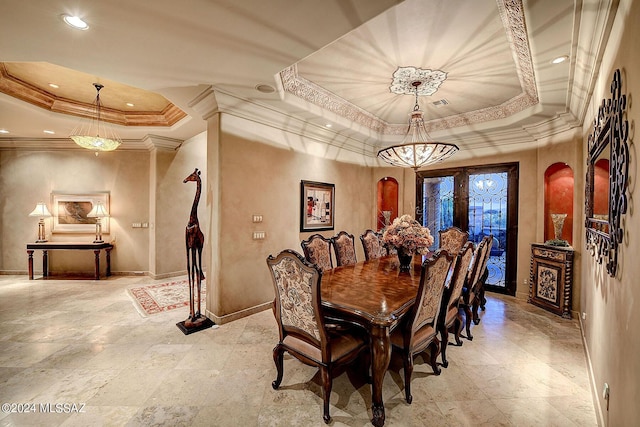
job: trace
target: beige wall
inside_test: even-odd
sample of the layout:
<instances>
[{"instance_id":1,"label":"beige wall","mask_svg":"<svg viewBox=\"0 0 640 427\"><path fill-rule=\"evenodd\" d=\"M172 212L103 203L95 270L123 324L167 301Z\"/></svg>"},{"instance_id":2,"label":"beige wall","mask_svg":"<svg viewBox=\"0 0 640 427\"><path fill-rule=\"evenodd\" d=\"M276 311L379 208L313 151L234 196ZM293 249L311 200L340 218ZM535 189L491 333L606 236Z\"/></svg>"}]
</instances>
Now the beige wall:
<instances>
[{"instance_id":1,"label":"beige wall","mask_svg":"<svg viewBox=\"0 0 640 427\"><path fill-rule=\"evenodd\" d=\"M220 267L219 312L214 313L221 317L245 309L272 301L274 295L270 276L265 261L269 254L275 255L283 249L293 249L302 254L300 242L313 233L300 233L300 180L308 180L335 183L335 230L319 232L326 237L331 237L343 229L354 235L358 259L365 259L359 239L360 234L375 224L371 208L375 201L372 169L325 159L248 140L225 133L220 137L221 199ZM253 231L266 231L266 240L252 240ZM263 223L252 223L253 214L263 215Z\"/></svg>"},{"instance_id":2,"label":"beige wall","mask_svg":"<svg viewBox=\"0 0 640 427\"><path fill-rule=\"evenodd\" d=\"M640 216L637 210L637 202L640 198L640 191L638 187L638 162L637 133L635 129L640 121L640 107L636 101L640 93L640 52L637 47L640 36L640 2L621 1L602 65L583 131L585 137L592 132L591 125L601 99L611 97L609 86L615 69L622 69L623 91L628 97L627 117L630 124L630 159L628 199L629 203L628 212L623 216L624 238L620 249L619 270L616 278L609 277L603 265L599 264L585 251L580 262L583 284L580 300L580 308L586 314L582 324L594 387L594 394L603 426L627 426L638 425L640 414L638 399L640 392L640 312L640 264L637 259L640 254ZM610 385L610 399L608 408L601 394L605 383ZM586 162L586 152L582 159Z\"/></svg>"},{"instance_id":3,"label":"beige wall","mask_svg":"<svg viewBox=\"0 0 640 427\"><path fill-rule=\"evenodd\" d=\"M103 236L105 241L116 240L116 248L112 253L112 265L120 272L147 272L149 247L146 229L131 229L131 223L144 221L148 218L149 202L149 153L144 151L103 153L96 157L92 152L81 150L57 150L53 151L0 151L0 209L2 221L0 225L0 272L26 274L27 265L25 244L36 240L38 218L28 217L37 202L44 201L51 210L51 192L58 191L73 193L84 193L96 191L110 191L110 233ZM91 273L93 269L93 255L88 253L81 255L74 252L57 251L50 254L50 268L52 272L77 271ZM49 241L82 241L93 242L95 234L51 234L51 219L46 219L46 228ZM36 252L34 266L36 272L42 272L41 254Z\"/></svg>"},{"instance_id":4,"label":"beige wall","mask_svg":"<svg viewBox=\"0 0 640 427\"><path fill-rule=\"evenodd\" d=\"M198 205L198 217L203 233L208 236L205 186L207 178L206 147L206 134L204 133L184 142L179 150L154 150L152 157L152 177L151 196L155 201L155 210L152 205L151 214L153 218L150 239L155 241L155 245L151 245L150 262L156 268L150 268L152 275L157 278L186 274L186 253L185 230L188 223L196 192L196 182L183 183L184 179L197 168L201 171L202 192ZM203 267L206 271L207 266L204 261L209 249L205 244L203 254Z\"/></svg>"}]
</instances>

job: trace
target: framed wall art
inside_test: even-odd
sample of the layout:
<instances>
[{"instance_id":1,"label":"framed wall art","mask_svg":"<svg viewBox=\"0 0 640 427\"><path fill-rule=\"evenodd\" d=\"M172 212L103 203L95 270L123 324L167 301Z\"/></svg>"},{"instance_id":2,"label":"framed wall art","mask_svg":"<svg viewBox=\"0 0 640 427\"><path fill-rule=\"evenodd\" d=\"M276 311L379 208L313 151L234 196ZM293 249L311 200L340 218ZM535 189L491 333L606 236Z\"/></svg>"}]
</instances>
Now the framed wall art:
<instances>
[{"instance_id":1,"label":"framed wall art","mask_svg":"<svg viewBox=\"0 0 640 427\"><path fill-rule=\"evenodd\" d=\"M96 232L96 218L87 216L95 204L101 202L106 209L107 213L110 212L109 207L109 192L96 192L79 194L56 192L51 193L51 203L53 220L52 233L80 233L91 234ZM109 234L109 217L101 218L102 234Z\"/></svg>"},{"instance_id":2,"label":"framed wall art","mask_svg":"<svg viewBox=\"0 0 640 427\"><path fill-rule=\"evenodd\" d=\"M334 216L335 208L334 204L335 198L335 185L333 184L302 180L301 186L300 232L311 231L330 230L334 230Z\"/></svg>"}]
</instances>

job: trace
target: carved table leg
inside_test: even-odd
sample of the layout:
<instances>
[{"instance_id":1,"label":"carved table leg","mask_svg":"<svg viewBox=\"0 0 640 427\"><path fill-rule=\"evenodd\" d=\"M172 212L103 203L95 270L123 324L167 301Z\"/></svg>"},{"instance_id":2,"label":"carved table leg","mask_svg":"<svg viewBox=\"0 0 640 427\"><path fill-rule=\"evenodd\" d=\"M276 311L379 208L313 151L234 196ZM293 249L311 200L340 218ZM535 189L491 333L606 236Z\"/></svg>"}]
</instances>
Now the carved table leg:
<instances>
[{"instance_id":1,"label":"carved table leg","mask_svg":"<svg viewBox=\"0 0 640 427\"><path fill-rule=\"evenodd\" d=\"M112 248L107 248L105 249L106 253L106 277L111 276L111 266L110 253Z\"/></svg>"},{"instance_id":2,"label":"carved table leg","mask_svg":"<svg viewBox=\"0 0 640 427\"><path fill-rule=\"evenodd\" d=\"M48 277L48 252L47 250L43 250L43 277Z\"/></svg>"},{"instance_id":3,"label":"carved table leg","mask_svg":"<svg viewBox=\"0 0 640 427\"><path fill-rule=\"evenodd\" d=\"M33 280L34 279L33 260L33 254L34 250L27 250L28 254L28 268L29 280Z\"/></svg>"},{"instance_id":4,"label":"carved table leg","mask_svg":"<svg viewBox=\"0 0 640 427\"><path fill-rule=\"evenodd\" d=\"M95 258L95 280L99 280L100 279L99 274L100 274L100 270L99 263L100 263L99 258L100 250L98 249L99 250L94 250Z\"/></svg>"},{"instance_id":5,"label":"carved table leg","mask_svg":"<svg viewBox=\"0 0 640 427\"><path fill-rule=\"evenodd\" d=\"M371 330L372 364L372 411L373 415L372 424L377 427L383 426L385 419L385 413L382 395L383 380L389 364L391 355L391 345L389 328L377 325L373 325Z\"/></svg>"}]
</instances>

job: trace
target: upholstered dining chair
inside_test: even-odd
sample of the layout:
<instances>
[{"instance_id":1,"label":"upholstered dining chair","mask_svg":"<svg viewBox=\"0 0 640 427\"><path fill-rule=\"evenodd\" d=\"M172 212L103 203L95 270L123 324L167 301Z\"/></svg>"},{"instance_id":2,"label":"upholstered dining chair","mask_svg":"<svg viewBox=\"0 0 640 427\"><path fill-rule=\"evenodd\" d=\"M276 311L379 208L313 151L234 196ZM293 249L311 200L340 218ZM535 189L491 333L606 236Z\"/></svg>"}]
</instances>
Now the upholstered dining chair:
<instances>
[{"instance_id":1,"label":"upholstered dining chair","mask_svg":"<svg viewBox=\"0 0 640 427\"><path fill-rule=\"evenodd\" d=\"M306 259L313 264L317 265L322 272L333 268L333 263L331 255L331 241L319 234L313 234L308 239L301 242L301 246L303 250Z\"/></svg>"},{"instance_id":2,"label":"upholstered dining chair","mask_svg":"<svg viewBox=\"0 0 640 427\"><path fill-rule=\"evenodd\" d=\"M337 235L331 238L331 242L334 248L336 259L336 265L340 266L356 264L357 262L355 248L355 243L354 236L344 231L340 231Z\"/></svg>"},{"instance_id":3,"label":"upholstered dining chair","mask_svg":"<svg viewBox=\"0 0 640 427\"><path fill-rule=\"evenodd\" d=\"M405 395L407 403L411 404L412 398L410 386L413 369L413 360L416 355L421 353L430 348L430 363L435 374L439 375L441 371L436 362L440 347L437 335L436 323L439 315L446 279L454 258L445 251L437 250L434 255L423 262L420 281L415 302L406 318L406 322L391 332L391 341L393 346L401 349L403 355L405 382Z\"/></svg>"},{"instance_id":4,"label":"upholstered dining chair","mask_svg":"<svg viewBox=\"0 0 640 427\"><path fill-rule=\"evenodd\" d=\"M441 350L442 366L448 368L448 362L446 356L446 352L450 330L454 331L455 335L456 345L463 345L460 336L462 328L462 317L459 311L459 303L463 288L466 282L469 269L473 258L474 250L474 246L473 242L467 241L458 253L456 257L455 266L451 275L449 286L445 289L438 319L437 328L441 338Z\"/></svg>"},{"instance_id":5,"label":"upholstered dining chair","mask_svg":"<svg viewBox=\"0 0 640 427\"><path fill-rule=\"evenodd\" d=\"M465 312L466 339L473 340L470 329L472 319L476 326L480 321L478 315L479 297L483 284L482 280L486 280L486 275L487 265L493 241L493 236L489 235L484 237L477 246L471 266L467 278L467 282L463 288L462 294L460 300L460 308Z\"/></svg>"},{"instance_id":6,"label":"upholstered dining chair","mask_svg":"<svg viewBox=\"0 0 640 427\"><path fill-rule=\"evenodd\" d=\"M443 230L439 230L439 248L442 249L447 250L451 255L455 257L462 248L468 239L469 233L461 230L460 228L453 226Z\"/></svg>"},{"instance_id":7,"label":"upholstered dining chair","mask_svg":"<svg viewBox=\"0 0 640 427\"><path fill-rule=\"evenodd\" d=\"M357 327L348 331L341 330L339 334L331 334L325 327L321 299L320 284L322 273L318 267L308 262L297 252L290 250L284 250L275 257L271 255L267 258L267 264L270 270L276 295L274 313L279 328L279 341L273 351L273 356L277 371L277 378L271 383L274 390L280 386L283 376L283 356L285 351L307 365L318 367L321 374L323 403L323 417L325 424L330 422L329 406L334 368L353 362L362 351L368 355L369 344L365 331ZM370 363L368 356L364 364L367 368Z\"/></svg>"},{"instance_id":8,"label":"upholstered dining chair","mask_svg":"<svg viewBox=\"0 0 640 427\"><path fill-rule=\"evenodd\" d=\"M380 237L377 233L370 229L368 229L360 236L366 260L375 259L379 258L386 255L386 249L382 243Z\"/></svg>"}]
</instances>

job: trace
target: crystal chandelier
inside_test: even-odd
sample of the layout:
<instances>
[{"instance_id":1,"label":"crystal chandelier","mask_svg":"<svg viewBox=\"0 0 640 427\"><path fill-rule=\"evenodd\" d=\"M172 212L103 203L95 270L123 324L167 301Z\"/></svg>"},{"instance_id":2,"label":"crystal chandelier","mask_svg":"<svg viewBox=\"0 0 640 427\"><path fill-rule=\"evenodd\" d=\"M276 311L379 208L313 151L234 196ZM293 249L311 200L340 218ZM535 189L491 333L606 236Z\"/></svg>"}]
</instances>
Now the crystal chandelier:
<instances>
[{"instance_id":1,"label":"crystal chandelier","mask_svg":"<svg viewBox=\"0 0 640 427\"><path fill-rule=\"evenodd\" d=\"M416 170L421 167L439 162L445 160L460 149L454 144L432 141L424 125L423 112L419 107L418 100L418 87L423 83L420 81L414 81L410 84L415 88L415 105L410 115L409 126L406 135L401 144L391 146L378 151L377 157L392 165L402 167L410 167Z\"/></svg>"},{"instance_id":2,"label":"crystal chandelier","mask_svg":"<svg viewBox=\"0 0 640 427\"><path fill-rule=\"evenodd\" d=\"M100 99L100 91L104 86L98 83L93 83L94 87L96 88L97 94L94 104L94 109L93 116L88 120L82 120L78 126L71 133L70 138L78 145L84 148L96 151L114 151L122 142L113 129L104 122L101 118L102 105Z\"/></svg>"}]
</instances>

